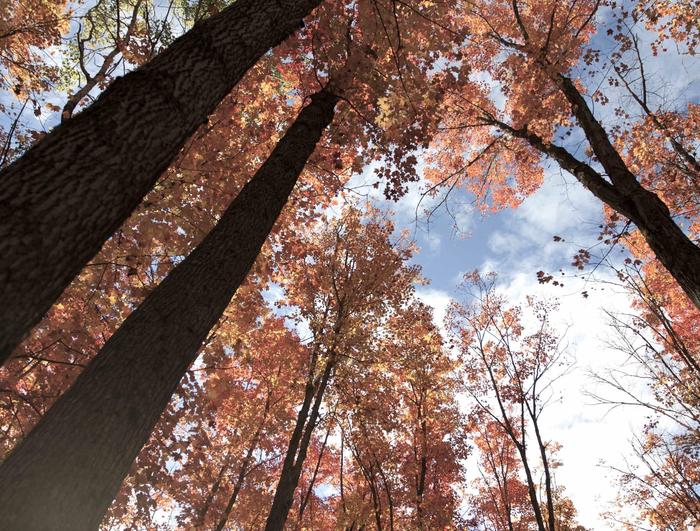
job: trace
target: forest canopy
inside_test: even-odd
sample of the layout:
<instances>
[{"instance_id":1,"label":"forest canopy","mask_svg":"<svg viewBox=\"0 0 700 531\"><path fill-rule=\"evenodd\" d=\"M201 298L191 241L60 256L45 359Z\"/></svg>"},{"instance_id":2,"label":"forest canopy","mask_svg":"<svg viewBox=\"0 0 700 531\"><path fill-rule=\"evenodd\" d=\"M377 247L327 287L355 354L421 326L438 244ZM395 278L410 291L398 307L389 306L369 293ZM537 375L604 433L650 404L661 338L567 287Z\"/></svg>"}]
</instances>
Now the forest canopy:
<instances>
[{"instance_id":1,"label":"forest canopy","mask_svg":"<svg viewBox=\"0 0 700 531\"><path fill-rule=\"evenodd\" d=\"M482 531L688 530L700 524L700 15L698 0L22 0L0 1L0 528L21 530L456 529Z\"/></svg>"}]
</instances>

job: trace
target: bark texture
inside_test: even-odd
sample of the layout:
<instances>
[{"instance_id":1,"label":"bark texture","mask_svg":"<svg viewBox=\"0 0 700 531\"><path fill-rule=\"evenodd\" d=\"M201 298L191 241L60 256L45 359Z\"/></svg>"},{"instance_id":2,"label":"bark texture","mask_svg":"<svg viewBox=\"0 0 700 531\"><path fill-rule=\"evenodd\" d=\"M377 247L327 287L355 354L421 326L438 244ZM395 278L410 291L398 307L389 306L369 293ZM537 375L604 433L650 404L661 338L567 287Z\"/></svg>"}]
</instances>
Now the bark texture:
<instances>
[{"instance_id":1,"label":"bark texture","mask_svg":"<svg viewBox=\"0 0 700 531\"><path fill-rule=\"evenodd\" d=\"M0 467L0 529L70 531L96 529L129 469L182 377L196 357L198 350L248 272L326 126L332 121L337 98L328 91L321 91L314 96L279 142L270 156L230 205L216 226L196 249L176 267L114 334L72 387L58 400L36 427Z\"/></svg>"},{"instance_id":2,"label":"bark texture","mask_svg":"<svg viewBox=\"0 0 700 531\"><path fill-rule=\"evenodd\" d=\"M79 271L100 249L102 245L132 212L188 139L257 60L303 24L303 19L322 0L238 0L221 13L197 25L145 66L117 80L85 111L61 124L0 174L3 185L0 191L0 364L4 361L31 328L37 323Z\"/></svg>"}]
</instances>

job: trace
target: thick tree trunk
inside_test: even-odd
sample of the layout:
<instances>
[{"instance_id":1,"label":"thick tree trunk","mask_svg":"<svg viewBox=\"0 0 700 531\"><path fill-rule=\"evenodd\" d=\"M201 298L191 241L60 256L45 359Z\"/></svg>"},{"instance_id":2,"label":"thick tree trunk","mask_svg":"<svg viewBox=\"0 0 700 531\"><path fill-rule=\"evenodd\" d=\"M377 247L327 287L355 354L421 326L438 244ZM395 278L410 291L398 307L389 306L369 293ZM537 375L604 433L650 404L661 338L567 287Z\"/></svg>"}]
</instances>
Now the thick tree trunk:
<instances>
[{"instance_id":1,"label":"thick tree trunk","mask_svg":"<svg viewBox=\"0 0 700 531\"><path fill-rule=\"evenodd\" d=\"M37 323L79 271L100 249L102 245L127 218L175 157L185 142L206 119L257 59L303 24L302 20L322 0L238 0L226 10L196 26L147 65L115 81L88 109L59 126L0 174L0 364L4 361L31 328Z\"/></svg>"},{"instance_id":2,"label":"thick tree trunk","mask_svg":"<svg viewBox=\"0 0 700 531\"><path fill-rule=\"evenodd\" d=\"M71 530L95 529L183 375L196 357L199 348L247 274L326 126L332 121L337 98L326 90L314 95L257 173L233 201L216 226L198 247L176 267L114 334L69 391L62 396L0 468L0 529Z\"/></svg>"}]
</instances>

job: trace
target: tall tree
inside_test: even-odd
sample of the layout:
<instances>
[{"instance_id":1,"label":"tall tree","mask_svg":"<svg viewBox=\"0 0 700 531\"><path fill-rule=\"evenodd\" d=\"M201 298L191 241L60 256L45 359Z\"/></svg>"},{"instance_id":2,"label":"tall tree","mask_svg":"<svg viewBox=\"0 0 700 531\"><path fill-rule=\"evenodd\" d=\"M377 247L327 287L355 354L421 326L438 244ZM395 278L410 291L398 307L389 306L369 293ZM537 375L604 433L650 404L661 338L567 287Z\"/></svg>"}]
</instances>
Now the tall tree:
<instances>
[{"instance_id":1,"label":"tall tree","mask_svg":"<svg viewBox=\"0 0 700 531\"><path fill-rule=\"evenodd\" d=\"M70 385L118 327L183 257L188 255L213 227L233 199L269 154L284 132L279 125L291 123L298 112L302 98L295 98L296 104L290 106L288 92L295 82L278 75L278 62L269 56L258 62L215 111L211 125L198 132L176 164L167 171L137 210L68 288L42 321L0 370L2 401L10 407L0 407L3 458L9 452ZM269 279L269 249L248 278L245 293L240 291L202 354L221 352L225 343L235 343L239 320L262 298L250 298ZM326 202L318 187L320 175L308 169L294 191L292 202L283 211L273 234L292 234L292 227L314 216L310 209ZM338 185L336 179L323 179L324 189L331 195ZM312 186L315 193L312 206L305 200Z\"/></svg>"},{"instance_id":2,"label":"tall tree","mask_svg":"<svg viewBox=\"0 0 700 531\"><path fill-rule=\"evenodd\" d=\"M378 529L446 529L453 525L457 514L458 500L454 487L460 482L462 471L459 461L467 457L467 447L460 433L461 416L458 410L456 395L459 388L455 368L457 363L449 357L438 328L433 325L432 309L412 298L394 312L378 332L378 339L366 355L370 362L359 365L337 384L338 395L337 418L341 429L340 470L333 483L340 495L335 512L336 525L345 529L372 527Z\"/></svg>"},{"instance_id":3,"label":"tall tree","mask_svg":"<svg viewBox=\"0 0 700 531\"><path fill-rule=\"evenodd\" d=\"M554 482L553 442L546 440L541 429L541 413L549 400L553 383L561 373L556 371L563 365L563 352L559 346L560 340L550 323L551 305L528 298L528 312L535 320L532 334L526 334L523 311L519 306L507 306L505 299L495 291L495 274L482 278L477 271L466 275L463 289L473 289L476 302L467 306L455 303L451 306L449 322L462 355L465 390L473 399L475 414L485 421L494 421L506 435L516 449L525 477L531 508L538 531L555 531L559 519L557 493ZM538 485L535 467L541 467L544 485ZM531 442L537 457L533 458L529 450Z\"/></svg>"},{"instance_id":4,"label":"tall tree","mask_svg":"<svg viewBox=\"0 0 700 531\"><path fill-rule=\"evenodd\" d=\"M477 490L471 498L468 526L473 529L492 529L496 531L525 531L537 525L531 509L527 485L520 478L521 467L516 449L509 437L496 422L488 421L478 422L472 432L475 445L478 451L479 461L478 465L480 476L475 482Z\"/></svg>"},{"instance_id":5,"label":"tall tree","mask_svg":"<svg viewBox=\"0 0 700 531\"><path fill-rule=\"evenodd\" d=\"M432 174L438 182L463 183L492 206L514 205L536 189L542 180L541 158L546 157L576 178L581 184L606 205L635 224L654 253L696 306L700 308L700 248L688 234L682 218L688 216L668 194L669 176L683 175L685 183L696 183L700 177L700 164L695 154L698 136L697 120L692 119L695 104L678 105L677 112L662 113L663 103L655 100L650 78L645 72L637 38L623 33L628 21L612 17L607 29L621 51L605 55L588 43L599 23L598 10L605 4L596 0L561 2L546 0L530 3L490 1L468 4L464 11L464 22L472 32L462 47L461 69L471 70L473 83L456 80L443 130L443 140L439 142L435 161L439 165ZM655 160L655 165L636 165L636 154L624 134L645 121L644 150L668 152L671 156ZM698 33L691 26L686 33L690 51ZM639 105L639 114L623 103L630 97ZM639 16L652 18L654 10L639 10ZM599 88L587 95L588 78ZM581 140L588 147L583 153L576 153ZM610 101L622 102L614 109L604 106ZM460 140L454 133L461 130L470 132ZM626 7L613 5L613 11L629 12ZM496 96L500 91L506 98L502 106ZM683 2L669 2L677 7L683 13ZM621 96L615 87L627 88Z\"/></svg>"},{"instance_id":6,"label":"tall tree","mask_svg":"<svg viewBox=\"0 0 700 531\"><path fill-rule=\"evenodd\" d=\"M415 528L420 530L445 528L451 525L457 512L458 502L453 488L461 479L459 460L467 458L467 450L459 427L462 420L456 403L459 384L456 372L457 362L450 358L439 329L433 323L432 308L415 301L391 319L387 327L387 335L383 349L386 363L391 367L391 375L394 379L388 387L391 391L384 398L388 403L394 399L399 408L399 420L394 445L394 454L400 457L398 465L400 491L403 495L399 502L411 510L399 510L398 526Z\"/></svg>"},{"instance_id":7,"label":"tall tree","mask_svg":"<svg viewBox=\"0 0 700 531\"><path fill-rule=\"evenodd\" d=\"M9 528L80 529L97 525L181 378L194 359L206 335L219 318L253 263L323 131L333 118L337 97L327 88L314 95L262 166L231 204L214 229L196 249L172 271L110 339L69 391L60 398L30 434L0 467L0 481L14 487L0 494L0 523Z\"/></svg>"},{"instance_id":8,"label":"tall tree","mask_svg":"<svg viewBox=\"0 0 700 531\"><path fill-rule=\"evenodd\" d=\"M633 434L630 443L632 458L623 465L611 465L619 485L618 502L621 507L637 509L635 513L628 510L607 514L609 520L634 527L649 526L654 529L684 529L700 519L700 496L696 487L700 474L700 461L697 450L700 440L700 335L698 328L700 314L656 260L646 264L630 261L617 274L631 294L636 311L629 313L608 313L614 336L608 345L624 354L626 362L624 367L611 368L595 375L596 383L603 384L599 391L589 393L595 400L612 407L633 407L648 411L647 420L641 428Z\"/></svg>"},{"instance_id":9,"label":"tall tree","mask_svg":"<svg viewBox=\"0 0 700 531\"><path fill-rule=\"evenodd\" d=\"M67 29L72 13L66 11L66 2L49 0L35 0L20 3L4 0L0 5L0 68L4 69L0 82L0 90L12 91L17 97L31 99L33 105L37 105L37 94L47 89L51 83L56 81L58 74L56 67L48 64L41 50L53 46L59 45L62 33ZM0 104L0 110L5 110L5 106ZM4 161L0 160L0 168Z\"/></svg>"},{"instance_id":10,"label":"tall tree","mask_svg":"<svg viewBox=\"0 0 700 531\"><path fill-rule=\"evenodd\" d=\"M208 117L257 59L292 33L321 0L267 1L241 0L192 29L147 65L113 83L94 104L79 115L60 125L0 174L4 185L1 193L0 246L0 362L5 360L31 327L35 325L80 270L135 208L175 157L185 142Z\"/></svg>"},{"instance_id":11,"label":"tall tree","mask_svg":"<svg viewBox=\"0 0 700 531\"><path fill-rule=\"evenodd\" d=\"M302 389L305 350L296 335L284 326L284 319L261 310L266 304L261 300L249 301L249 290L260 299L259 291L248 284L236 294L225 326L220 326L195 365L190 369L137 459L103 523L106 528L158 527L159 516L170 510L175 512L170 524L181 528L212 529L223 520L231 520L245 526L253 525L253 506L269 507L271 496L267 488L279 474L280 456L287 442L291 424L296 416L296 399ZM212 348L221 340L227 345L225 349Z\"/></svg>"},{"instance_id":12,"label":"tall tree","mask_svg":"<svg viewBox=\"0 0 700 531\"><path fill-rule=\"evenodd\" d=\"M309 234L301 254L280 268L280 279L287 290L287 303L297 309L295 317L308 325L312 336L304 395L289 442L282 469L265 527L268 531L283 529L291 508L312 437L323 412L324 401L333 384L333 380L353 372L355 366L369 362L366 353L380 325L392 308L397 308L410 292L418 274L416 268L404 264L411 255L411 248L404 243L395 245L391 239L393 224L379 218L376 211L365 220L357 209L348 209L326 229Z\"/></svg>"},{"instance_id":13,"label":"tall tree","mask_svg":"<svg viewBox=\"0 0 700 531\"><path fill-rule=\"evenodd\" d=\"M351 107L362 120L343 120L333 136L333 142L342 145L345 149L329 150L329 160L319 159L318 174L324 174L323 186L312 179L304 184L304 193L294 198L295 207L300 203L308 213L318 206L317 199L320 189L324 194L327 181L336 183L339 167L360 168L366 154L386 153L386 148L381 143L369 144L388 131L387 139L401 144L402 150L396 150L397 156L424 140L421 133L428 122L430 113L425 115L410 112L403 108L389 119L385 116L393 106L408 107L407 99L427 94L439 96L427 74L430 55L427 51L408 56L415 64L406 59L399 62L402 68L416 75L397 76L390 73L396 69L393 55L392 40L396 38L397 28L385 29L377 18L377 5L363 5L362 17L355 15L359 4L347 5L349 17L328 17L315 24L329 26L322 43L314 36L322 35L312 29L300 32L299 43L295 41L285 49L298 58L298 53L311 61L312 65L284 61L295 80L301 80L301 94L308 93L308 87L317 86L319 79L330 73L338 73L339 78L356 76L360 80L353 86ZM133 227L121 232L109 244L119 247L123 239L132 240L119 254L108 254L107 263L112 265L119 286L111 286L108 293L100 296L100 308L92 309L93 294L100 289L102 273L84 285L90 292L73 299L79 306L85 304L98 318L88 330L81 330L79 308L56 308L56 314L62 318L69 314L70 333L56 335L65 337L68 341L58 340L58 345L70 345L74 331L77 336L87 336L97 349L116 328L115 322L129 313L143 296L152 292L158 279L175 263L181 263L181 258L199 237L199 226L207 227L220 215L216 207L202 213L200 194L208 198L212 190L216 191L220 186L200 177L199 169L216 165L218 179L225 179L229 157L225 150L246 147L247 137L229 143L230 136L221 136L220 132L232 119L223 113L220 122L206 128L207 145L197 156L187 153L187 160L199 163L190 171L187 166L175 169L153 194L154 201L163 211L156 209L157 216L155 222L149 218L149 206L143 205L142 222L135 231ZM70 380L92 356L92 352L76 352L67 346L67 365L53 365L48 361L40 361L41 353L28 351L28 370L34 373L41 372L45 362L50 369L46 376L54 390L53 396L47 396L39 385L34 388L38 394L33 397L42 405L35 410L29 402L27 411L31 410L31 424L66 385L49 376L60 366L63 382ZM17 394L6 397L11 404L26 389L23 369L10 376L9 383ZM348 40L346 35L350 32L359 34L367 40L353 47L354 55L348 57ZM26 425L19 421L14 425L17 429L7 441L8 445L26 434ZM400 156L386 167L394 169L397 164L405 171L415 165L415 160L401 160ZM266 79L258 87L248 86L249 92L267 94L271 85ZM157 244L149 245L146 253L139 249L138 241L149 240L155 236ZM422 17L416 16L416 26L421 32L432 29L429 24L420 23ZM286 104L297 92L288 93L275 100ZM142 286L135 280L142 276L149 277L151 281ZM381 5L383 17L391 13L391 5ZM50 331L57 323L47 323L46 329L55 337L57 330ZM261 121L253 111L246 119L252 121ZM381 116L383 128L375 127L372 123ZM406 129L410 130L405 143L399 133ZM267 136L258 132L258 143L267 141ZM390 93L392 101L390 107L383 103ZM134 366L133 371L141 376L149 376ZM120 287L125 287L131 296L124 297ZM268 195L266 201L276 201L280 197ZM225 194L231 195L237 188L227 188ZM17 368L24 364L22 359L12 365ZM362 68L352 69L365 62L372 63ZM380 67L389 71L387 76L381 75ZM254 153L265 154L255 144ZM174 186L180 180L185 180L185 186ZM254 219L250 216L245 222L253 225ZM124 263L131 264L127 269L120 269ZM405 95L395 91L410 89ZM110 303L115 300L119 301L114 309ZM178 241L182 238L187 242L184 246ZM280 133L271 127L274 136ZM333 14L330 6L326 14ZM255 142L255 134L250 141Z\"/></svg>"}]
</instances>

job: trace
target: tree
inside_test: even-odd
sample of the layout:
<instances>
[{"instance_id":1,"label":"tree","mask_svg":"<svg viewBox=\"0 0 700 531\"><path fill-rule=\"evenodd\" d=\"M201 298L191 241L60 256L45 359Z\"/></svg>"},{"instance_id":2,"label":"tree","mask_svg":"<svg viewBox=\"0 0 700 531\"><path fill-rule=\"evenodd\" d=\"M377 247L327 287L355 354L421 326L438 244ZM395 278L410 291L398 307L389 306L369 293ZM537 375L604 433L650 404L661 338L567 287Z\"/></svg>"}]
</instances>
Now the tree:
<instances>
[{"instance_id":1,"label":"tree","mask_svg":"<svg viewBox=\"0 0 700 531\"><path fill-rule=\"evenodd\" d=\"M620 51L604 56L587 43L596 28L596 14L603 3L593 0L585 2L571 1L565 5L548 1L526 4L495 1L466 6L463 21L472 33L462 48L461 73L450 94L441 142L436 143L434 181L463 183L493 206L514 205L538 187L543 173L538 159L545 156L567 171L600 200L633 223L661 263L670 272L694 304L700 308L700 250L675 217L688 215L665 194L667 174L685 173L683 183L697 182L700 168L694 150L698 132L693 103L669 115L654 107L638 47L636 37L626 36L623 21L611 24L609 33L622 44ZM658 164L638 165L626 135L641 121L645 122L644 146L651 151L665 151L667 155ZM621 105L604 117L594 112L591 99L604 105L616 96L614 87L625 85L643 112L639 120ZM584 87L588 77L604 82L608 70L615 72L609 93L601 88L586 98ZM470 68L473 76L477 70L507 98L501 109L488 82L459 82ZM565 141L569 137L586 142L588 160L581 157ZM462 140L455 138L455 131L470 131ZM624 16L627 8L612 6ZM691 40L698 34L691 31L684 34ZM640 9L639 16L653 16ZM674 121L685 124L680 129Z\"/></svg>"},{"instance_id":2,"label":"tree","mask_svg":"<svg viewBox=\"0 0 700 531\"><path fill-rule=\"evenodd\" d=\"M398 512L407 516L396 518L400 527L413 527L417 529L444 529L453 524L458 508L458 501L454 488L462 478L462 470L459 462L468 456L461 426L462 419L457 405L459 386L456 361L450 358L440 331L433 323L432 308L413 300L413 303L392 317L387 326L387 335L382 345L383 361L388 367L392 379L386 387L388 392L384 402L389 403L393 400L398 403L397 414L398 418L392 454L399 457L398 468L400 491L403 495L399 500L405 508Z\"/></svg>"},{"instance_id":3,"label":"tree","mask_svg":"<svg viewBox=\"0 0 700 531\"><path fill-rule=\"evenodd\" d=\"M0 174L4 184L0 200L5 214L0 222L0 282L2 289L0 361L4 361L31 327L35 325L85 264L131 213L176 156L178 151L258 58L297 29L319 0L286 3L237 1L225 10L195 27L147 65L115 82L90 108L55 129Z\"/></svg>"},{"instance_id":4,"label":"tree","mask_svg":"<svg viewBox=\"0 0 700 531\"><path fill-rule=\"evenodd\" d=\"M256 65L220 106L212 118L212 125L197 134L178 163L168 170L137 210L64 293L48 314L0 371L3 406L1 410L3 457L29 430L58 397L65 391L123 321L182 259L187 256L213 227L231 201L270 152L283 132L280 125L291 123L299 106L290 104L287 94L292 81L278 75L277 62L267 57ZM304 223L315 215L310 209L327 202L339 185L337 179L323 179L323 187L319 187L319 170L306 173L296 188L288 208L284 209L275 231L281 238L294 232L293 226ZM217 333L204 351L224 349L221 342L236 330L237 314L249 312L253 300L247 295L228 310ZM257 290L268 281L270 254L267 250L248 277L246 293Z\"/></svg>"},{"instance_id":5,"label":"tree","mask_svg":"<svg viewBox=\"0 0 700 531\"><path fill-rule=\"evenodd\" d=\"M128 61L137 65L145 63L155 54L161 40L166 36L168 11L163 21L154 25L159 27L153 32L149 2L142 0L136 0L133 4L117 2L116 5L100 2L90 7L81 19L75 36L70 42L67 55L78 63L77 73L70 67L64 69L64 75L70 79L76 77L78 88L69 92L61 110L61 121L68 120L89 94L97 88L107 86L112 80L118 67ZM92 67L95 62L97 68Z\"/></svg>"},{"instance_id":6,"label":"tree","mask_svg":"<svg viewBox=\"0 0 700 531\"><path fill-rule=\"evenodd\" d=\"M470 499L469 527L475 529L493 529L497 531L522 531L538 526L531 509L527 485L521 479L521 467L515 445L498 423L492 420L477 424L474 430L474 440L479 452L479 467L480 477L476 481L477 491Z\"/></svg>"},{"instance_id":7,"label":"tree","mask_svg":"<svg viewBox=\"0 0 700 531\"><path fill-rule=\"evenodd\" d=\"M611 521L621 522L633 528L638 525L650 525L655 529L683 529L700 518L700 497L695 486L700 476L700 460L697 449L700 438L700 369L698 365L698 349L697 310L658 263L643 264L629 260L625 268L618 272L618 277L632 296L635 311L627 314L607 312L614 335L610 347L625 354L627 361L624 367L614 368L594 376L596 382L603 385L605 390L589 394L599 402L614 407L624 406L640 408L648 412L646 421L639 431L633 434L630 443L632 458L619 466L611 466L620 486L619 505L634 508L638 511L632 514L628 511L607 515Z\"/></svg>"},{"instance_id":8,"label":"tree","mask_svg":"<svg viewBox=\"0 0 700 531\"><path fill-rule=\"evenodd\" d=\"M67 26L72 12L64 12L67 2L44 0L34 0L30 2L17 3L4 0L0 6L0 66L4 72L0 80L0 89L10 91L21 98L31 100L36 109L38 102L37 94L46 90L49 84L56 80L57 74L56 68L48 65L39 50L59 44L62 33ZM0 167L5 162L3 157Z\"/></svg>"},{"instance_id":9,"label":"tree","mask_svg":"<svg viewBox=\"0 0 700 531\"><path fill-rule=\"evenodd\" d=\"M306 46L310 45L320 55L317 57L312 55L314 61L311 69L302 68L298 69L296 64L292 66L294 73L305 82L301 84L306 87L306 83L316 85L320 78L326 77L330 74L332 74L334 86L342 86L345 82L350 83L353 77L356 73L352 67L360 65L374 65L380 63L384 66L389 65L390 68L395 68L392 62L387 60L387 57L391 57L390 51L391 45L391 40L385 41L379 51L373 49L371 54L362 43L357 44L353 42L352 35L347 39L348 29L352 30L350 34L354 32L354 14L355 6L348 6L350 13L348 19L333 19L332 28L340 27L346 37L339 42L335 39L328 39L319 50L318 42L312 41L309 35L304 35L300 41L301 45ZM407 77L395 76L393 83L387 83L385 78L378 74L379 70L372 68L358 68L356 77L357 81L353 89L346 92L346 97L353 96L352 104L356 112L361 113L365 118L369 116L370 118L375 116L380 112L385 112L390 106L379 107L375 104L377 100L382 98L388 92L396 89L396 86L409 86L417 91L422 91L425 95L426 89L430 88L430 79L427 80L428 88L422 81L426 81L426 77L421 77L429 71L425 57L417 54L414 58L416 62L420 63L421 67L415 69L417 75L415 78L411 78L413 82L409 85L405 85L411 80ZM399 131L404 129L406 124L410 124L411 133L406 143L401 143L401 149L396 148L395 152L399 158L398 164L404 169L409 168L415 165L415 160L400 161L402 150L409 149L417 142L423 142L420 134L421 126L415 124L428 120L424 116L414 114L410 112L403 112L396 118L400 118L387 123L386 130L395 135ZM73 388L66 397L58 405L65 410L61 415L70 416L67 411L70 407L60 404L66 404L69 396L76 393L75 389L82 389L87 393L96 393L99 385L91 389L86 376L82 374L78 386ZM358 149L348 149L346 156L341 156L337 151L331 154L334 164L345 164L345 157L350 158L350 163L354 167L361 163L363 159L357 155ZM376 19L373 20L365 16L361 19L370 25L360 33L372 42L375 42L374 36L380 29ZM367 123L361 123L353 126L355 130L368 130L374 137L370 138L379 138L379 133L377 128L367 127ZM110 351L118 337L126 337L127 335L122 327L122 333L114 335L108 348L106 345L100 353L104 354L105 350ZM343 138L344 128L340 126L336 139L339 144L349 144L350 140ZM107 371L102 373L104 378L113 382L121 380L114 372ZM360 146L364 146L369 142L366 137L361 136L357 139L353 139L353 148ZM144 318L136 317L144 312L136 312L130 316L128 322L130 326L139 327L130 324ZM253 209L255 203L248 203L245 194L235 204L243 204ZM148 385L148 391L153 391L159 387L163 390L165 383L162 378L158 382L163 387ZM120 366L126 372L135 371L139 370L135 366L126 368L127 362ZM180 323L172 322L171 325L178 328L178 333L186 333ZM113 424L110 424L116 433L119 422L116 418L112 418ZM177 372L182 375L187 366L181 358L182 365ZM399 105L403 101L403 97L399 95L398 97L394 97L394 104ZM147 300L153 300L154 293L157 291L162 293L164 289L163 287L152 292ZM264 220L258 219L259 226L264 226L265 223L271 223L270 219ZM130 381L130 385L138 385L138 381L130 378L124 378ZM157 379L147 371L144 373L138 372L144 376ZM187 314L190 319L195 315L183 308L183 312ZM15 451L9 462L14 460L20 451ZM251 217L246 217L247 222L254 223L255 219ZM53 413L46 418L58 418L59 415ZM178 347L184 350L186 345L178 342ZM127 306L127 312L133 308L133 303ZM164 403L157 407L158 411L162 410ZM192 302L186 297L181 300L187 302ZM385 149L381 144L377 144L379 149ZM88 411L83 411L86 417L90 415ZM29 446L23 443L22 448L25 449ZM42 424L43 427L49 421L45 420ZM143 441L134 444L139 447ZM113 411L117 412L121 410L118 407ZM165 398L165 392L163 392L161 399ZM225 219L231 219L230 216L224 216ZM167 241L167 236L163 236L163 240ZM189 356L194 356L194 352L190 352ZM93 400L88 400L89 404L93 404ZM141 343L139 348L146 348ZM37 435L35 440L42 440ZM292 51L295 52L298 50L292 47ZM271 197L268 197L266 201L270 202ZM422 25L421 30L428 26ZM376 6L372 6L373 13ZM130 261L135 262L133 256ZM106 398L103 394L99 398ZM375 153L371 150L364 150L373 153ZM273 205L266 204L271 208ZM254 255L248 256L253 259ZM174 352L169 349L168 353ZM100 359L106 358L101 355ZM91 367L96 365L92 362ZM152 412L156 410L155 405ZM191 261L184 261L191 264ZM368 86L372 90L367 90ZM426 92L430 94L430 89ZM227 240L230 244L232 240ZM226 267L231 267L228 263ZM182 265L177 269L182 269ZM138 273L138 269L134 267L134 268ZM167 278L172 279L172 275ZM222 287L217 283L217 287ZM106 421L107 425L111 422ZM312 191L316 193L317 189ZM86 374L92 374L91 371ZM127 276L131 275L130 271ZM136 400L133 396L131 399ZM121 435L121 427L119 431ZM405 63L409 65L412 63ZM202 332L204 328L202 325ZM181 258L177 260L179 262Z\"/></svg>"},{"instance_id":10,"label":"tree","mask_svg":"<svg viewBox=\"0 0 700 531\"><path fill-rule=\"evenodd\" d=\"M185 528L212 529L227 519L246 525L254 525L252 507L269 506L271 497L266 486L272 483L279 471L279 456L287 441L292 421L296 416L295 399L302 390L304 349L295 334L285 327L282 318L259 310L265 305L256 289L248 285L238 292L233 305L238 311L229 313L227 325L221 326L207 344L201 357L184 378L145 446L140 453L103 523L104 527L139 527L158 528L164 524L157 516L175 512L169 524ZM223 342L224 348L215 347L217 342Z\"/></svg>"},{"instance_id":11,"label":"tree","mask_svg":"<svg viewBox=\"0 0 700 531\"><path fill-rule=\"evenodd\" d=\"M493 421L502 430L515 448L525 476L530 505L538 531L553 531L558 529L559 507L553 476L555 465L553 461L554 443L545 439L541 431L540 419L542 411L550 397L552 385L561 374L555 372L564 365L563 351L560 347L560 339L552 328L550 322L551 304L528 298L527 307L536 324L532 334L526 334L522 309L517 306L509 307L504 298L495 291L495 275L481 277L477 271L466 275L462 289L473 289L474 302L467 306L454 302L450 309L449 323L457 346L463 358L464 383L466 391L474 401L474 415L483 422ZM544 478L543 495L535 478L535 466L540 466ZM528 452L529 442L534 442L537 458L533 459Z\"/></svg>"},{"instance_id":12,"label":"tree","mask_svg":"<svg viewBox=\"0 0 700 531\"><path fill-rule=\"evenodd\" d=\"M0 104L0 109L5 119L0 127L0 170L11 161L21 149L35 139L35 132L23 126L25 111L33 110L35 116L41 115L43 109L56 108L50 104L44 106L41 95L59 79L59 69L41 53L44 49L59 45L61 41L61 36L68 26L72 14L70 10L66 12L66 3L61 1L34 0L20 3L5 0L0 5L0 69L3 73L0 77L0 91L7 95Z\"/></svg>"},{"instance_id":13,"label":"tree","mask_svg":"<svg viewBox=\"0 0 700 531\"><path fill-rule=\"evenodd\" d=\"M279 279L287 291L286 304L297 308L295 316L310 329L309 359L304 395L289 443L266 525L267 530L282 530L287 519L305 460L312 435L318 424L325 397L333 385L333 380L347 377L344 373L352 373L356 364L371 363L365 353L369 349L381 323L392 309L398 307L412 290L412 284L416 279L418 270L403 263L412 255L410 247L391 244L392 224L381 220L376 212L365 221L356 209L347 209L323 231L312 228L305 245L300 248L302 254L281 267Z\"/></svg>"},{"instance_id":14,"label":"tree","mask_svg":"<svg viewBox=\"0 0 700 531\"><path fill-rule=\"evenodd\" d=\"M5 491L0 499L3 524L11 527L44 526L49 521L53 527L72 528L97 525L182 376L193 361L208 332L219 318L248 272L322 133L333 117L337 97L327 89L314 95L264 164L231 204L215 228L196 249L172 271L110 339L68 392L61 397L30 434L0 467L0 475L5 483L14 485L12 492ZM42 507L41 512L32 508L34 503Z\"/></svg>"},{"instance_id":15,"label":"tree","mask_svg":"<svg viewBox=\"0 0 700 531\"><path fill-rule=\"evenodd\" d=\"M455 488L462 478L460 460L466 458L467 449L461 436L461 419L456 402L457 384L454 361L449 358L440 333L433 323L432 309L413 299L391 314L368 353L369 359L337 384L338 399L336 414L339 419L341 441L339 471L333 483L341 498L336 502L335 521L346 530L372 526L378 529L444 529L454 525L458 508L458 499Z\"/></svg>"}]
</instances>

